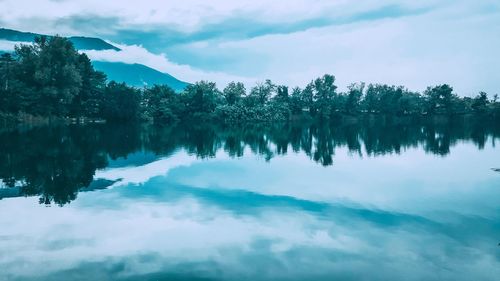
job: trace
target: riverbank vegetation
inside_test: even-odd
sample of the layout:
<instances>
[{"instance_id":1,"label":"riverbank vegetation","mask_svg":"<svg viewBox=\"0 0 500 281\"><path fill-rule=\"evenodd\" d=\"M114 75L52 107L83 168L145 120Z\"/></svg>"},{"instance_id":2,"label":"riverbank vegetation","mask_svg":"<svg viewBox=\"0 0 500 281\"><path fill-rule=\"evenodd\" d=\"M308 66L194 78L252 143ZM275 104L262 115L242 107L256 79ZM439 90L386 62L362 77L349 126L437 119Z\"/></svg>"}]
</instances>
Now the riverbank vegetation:
<instances>
[{"instance_id":1,"label":"riverbank vegetation","mask_svg":"<svg viewBox=\"0 0 500 281\"><path fill-rule=\"evenodd\" d=\"M63 119L114 120L127 121L142 120L165 124L186 120L219 121L226 123L284 121L303 119L335 120L345 116L356 117L364 115L415 116L451 116L472 114L491 119L500 119L500 102L497 95L490 97L482 91L474 97L460 97L446 84L429 87L422 93L411 91L402 86L357 83L350 85L345 93L338 90L333 75L325 75L312 81L303 88L290 88L284 85L278 85L269 80L258 84L247 90L242 82L232 82L220 91L214 82L202 81L188 86L181 92L177 92L166 85L147 86L141 89L135 88L122 83L108 82L104 73L95 70L86 54L78 53L70 41L64 37L36 37L34 44L16 46L14 54L3 54L0 58L0 119L20 121L45 119L52 120Z\"/></svg>"}]
</instances>

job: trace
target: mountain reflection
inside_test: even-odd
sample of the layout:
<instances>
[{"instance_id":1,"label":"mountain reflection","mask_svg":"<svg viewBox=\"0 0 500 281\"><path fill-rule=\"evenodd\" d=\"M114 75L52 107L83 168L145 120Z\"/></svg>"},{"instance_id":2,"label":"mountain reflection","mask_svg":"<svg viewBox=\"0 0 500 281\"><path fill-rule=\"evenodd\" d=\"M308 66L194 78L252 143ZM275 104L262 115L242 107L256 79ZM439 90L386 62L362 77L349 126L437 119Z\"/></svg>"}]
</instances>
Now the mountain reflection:
<instances>
[{"instance_id":1,"label":"mountain reflection","mask_svg":"<svg viewBox=\"0 0 500 281\"><path fill-rule=\"evenodd\" d=\"M249 151L254 154L263 156L267 161L271 161L274 156L300 152L305 154L312 160L323 166L333 165L336 148L346 147L351 154L362 157L404 152L407 148L418 148L430 153L443 156L448 155L454 144L460 141L472 142L481 150L490 138L493 142L500 136L500 126L478 120L450 120L437 122L429 120L409 120L403 121L371 120L354 123L340 123L332 125L309 124L258 125L234 127L224 127L212 125L181 125L169 127L159 127L140 125L78 125L41 127L30 129L5 130L0 133L0 198L19 196L39 196L40 204L56 204L61 206L76 199L78 192L88 191L105 188L115 182L93 179L96 171L108 167L113 160L124 158L129 165L140 165L142 160L138 160L139 164L134 162L137 155L147 155L152 159L169 156L182 149L193 155L202 158L214 157L218 151L224 151L231 157L240 157Z\"/></svg>"}]
</instances>

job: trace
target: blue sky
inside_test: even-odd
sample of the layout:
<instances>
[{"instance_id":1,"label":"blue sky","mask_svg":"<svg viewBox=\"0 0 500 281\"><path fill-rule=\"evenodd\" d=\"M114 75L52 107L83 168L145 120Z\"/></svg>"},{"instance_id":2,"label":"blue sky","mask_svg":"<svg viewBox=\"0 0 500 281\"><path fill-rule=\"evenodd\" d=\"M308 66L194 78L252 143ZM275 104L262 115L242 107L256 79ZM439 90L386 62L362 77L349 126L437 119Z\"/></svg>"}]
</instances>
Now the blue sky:
<instances>
[{"instance_id":1,"label":"blue sky","mask_svg":"<svg viewBox=\"0 0 500 281\"><path fill-rule=\"evenodd\" d=\"M335 74L341 90L353 82L400 84L419 91L430 85L450 83L460 95L471 95L483 90L492 94L499 93L500 67L500 2L493 0L466 0L382 1L310 0L268 1L258 0L229 1L225 0L156 1L147 0L124 3L120 1L74 0L41 0L36 2L27 0L0 0L0 26L21 30L52 34L96 36L121 45L124 51L118 54L113 52L94 52L90 54L94 59L130 62L140 62L190 82L203 79L214 80L222 87L231 80L239 80L251 84L267 78L293 86L302 86L312 79L326 73Z\"/></svg>"}]
</instances>

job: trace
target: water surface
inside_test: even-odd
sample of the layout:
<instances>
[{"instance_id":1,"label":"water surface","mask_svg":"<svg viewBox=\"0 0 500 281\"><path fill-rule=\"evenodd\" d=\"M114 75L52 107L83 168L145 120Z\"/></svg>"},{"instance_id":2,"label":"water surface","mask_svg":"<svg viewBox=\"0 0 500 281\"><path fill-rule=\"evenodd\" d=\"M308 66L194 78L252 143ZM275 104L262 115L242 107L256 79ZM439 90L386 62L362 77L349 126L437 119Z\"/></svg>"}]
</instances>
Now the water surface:
<instances>
[{"instance_id":1,"label":"water surface","mask_svg":"<svg viewBox=\"0 0 500 281\"><path fill-rule=\"evenodd\" d=\"M163 127L136 125L110 125L60 126L3 130L0 135L0 280L497 280L500 273L500 173L491 169L500 167L500 149L495 146L500 137L498 125L475 121L434 122L415 121L402 123L372 122L349 124L319 125L240 126L235 128L208 125Z\"/></svg>"}]
</instances>

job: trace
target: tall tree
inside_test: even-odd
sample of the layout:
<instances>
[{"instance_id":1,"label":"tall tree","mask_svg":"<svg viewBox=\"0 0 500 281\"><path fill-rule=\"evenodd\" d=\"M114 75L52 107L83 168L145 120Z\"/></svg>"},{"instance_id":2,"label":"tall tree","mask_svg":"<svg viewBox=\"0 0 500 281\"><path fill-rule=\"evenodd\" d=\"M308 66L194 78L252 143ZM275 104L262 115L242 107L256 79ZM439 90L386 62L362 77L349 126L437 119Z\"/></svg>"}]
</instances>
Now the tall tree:
<instances>
[{"instance_id":1,"label":"tall tree","mask_svg":"<svg viewBox=\"0 0 500 281\"><path fill-rule=\"evenodd\" d=\"M239 82L231 82L224 88L223 93L225 100L228 105L233 105L239 102L243 96L244 97L246 94L246 89L243 83Z\"/></svg>"},{"instance_id":2,"label":"tall tree","mask_svg":"<svg viewBox=\"0 0 500 281\"><path fill-rule=\"evenodd\" d=\"M78 66L81 78L81 86L80 90L73 100L71 111L71 115L75 116L98 117L103 95L106 85L106 76L105 74L94 69L90 60L86 54L79 54Z\"/></svg>"},{"instance_id":3,"label":"tall tree","mask_svg":"<svg viewBox=\"0 0 500 281\"><path fill-rule=\"evenodd\" d=\"M276 91L276 95L274 98L275 101L279 103L288 103L290 98L289 93L288 87L283 85L279 85L281 86L277 86Z\"/></svg>"},{"instance_id":4,"label":"tall tree","mask_svg":"<svg viewBox=\"0 0 500 281\"><path fill-rule=\"evenodd\" d=\"M146 115L152 119L156 122L168 123L172 123L178 121L182 112L183 105L180 101L179 96L173 89L167 86L163 85L156 85L151 88L145 88L143 96L143 105L146 111Z\"/></svg>"},{"instance_id":5,"label":"tall tree","mask_svg":"<svg viewBox=\"0 0 500 281\"><path fill-rule=\"evenodd\" d=\"M326 74L322 77L317 79L313 81L314 97L314 105L317 116L321 119L329 119L331 113L332 105L332 101L336 93L337 86L335 84L335 76Z\"/></svg>"},{"instance_id":6,"label":"tall tree","mask_svg":"<svg viewBox=\"0 0 500 281\"><path fill-rule=\"evenodd\" d=\"M0 111L17 112L19 108L20 101L18 96L15 91L17 82L15 78L14 72L17 62L9 53L5 53L0 56Z\"/></svg>"},{"instance_id":7,"label":"tall tree","mask_svg":"<svg viewBox=\"0 0 500 281\"><path fill-rule=\"evenodd\" d=\"M137 89L128 86L124 83L119 83L112 81L105 88L103 100L102 111L100 115L109 120L135 120L139 118L140 108L140 102L141 98L140 93Z\"/></svg>"},{"instance_id":8,"label":"tall tree","mask_svg":"<svg viewBox=\"0 0 500 281\"><path fill-rule=\"evenodd\" d=\"M41 104L46 106L41 111L48 115L53 115L66 116L69 112L69 107L74 97L79 93L82 83L82 77L79 71L79 55L70 41L62 37L56 36L51 38L43 37L39 37L35 38L35 43L32 50L37 54L36 65L36 70L32 78L32 82L39 92L40 96ZM17 54L21 57L24 53L22 52Z\"/></svg>"},{"instance_id":9,"label":"tall tree","mask_svg":"<svg viewBox=\"0 0 500 281\"><path fill-rule=\"evenodd\" d=\"M348 87L348 91L346 100L345 107L346 112L350 114L354 114L358 113L361 104L361 100L363 96L365 85L364 83L355 84L357 83L349 85Z\"/></svg>"},{"instance_id":10,"label":"tall tree","mask_svg":"<svg viewBox=\"0 0 500 281\"><path fill-rule=\"evenodd\" d=\"M303 90L298 87L296 87L292 89L292 93L290 97L290 107L292 114L297 115L302 114L305 106L302 100L302 91Z\"/></svg>"},{"instance_id":11,"label":"tall tree","mask_svg":"<svg viewBox=\"0 0 500 281\"><path fill-rule=\"evenodd\" d=\"M453 102L456 97L453 93L453 88L446 84L437 86L433 87L428 87L424 93L426 100L426 105L427 103L426 109L429 114L442 113L453 114Z\"/></svg>"},{"instance_id":12,"label":"tall tree","mask_svg":"<svg viewBox=\"0 0 500 281\"><path fill-rule=\"evenodd\" d=\"M181 96L184 103L185 108L184 117L195 117L208 118L214 112L216 107L220 102L222 98L222 94L217 88L215 83L205 81L201 81L189 86L184 90Z\"/></svg>"},{"instance_id":13,"label":"tall tree","mask_svg":"<svg viewBox=\"0 0 500 281\"><path fill-rule=\"evenodd\" d=\"M272 83L272 81L268 79L263 83L259 83L251 89L249 97L251 100L256 101L254 105L258 105L262 106L266 104L275 92L277 88L277 86L276 85Z\"/></svg>"},{"instance_id":14,"label":"tall tree","mask_svg":"<svg viewBox=\"0 0 500 281\"><path fill-rule=\"evenodd\" d=\"M472 103L472 109L477 113L485 113L487 110L488 105L490 102L487 96L487 93L483 92L480 92L474 99Z\"/></svg>"}]
</instances>

